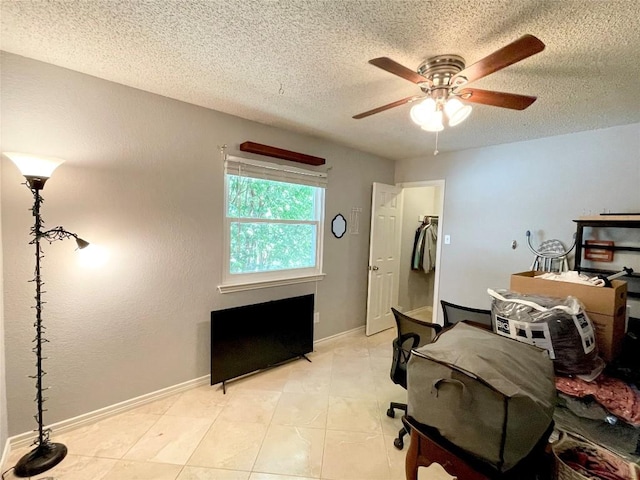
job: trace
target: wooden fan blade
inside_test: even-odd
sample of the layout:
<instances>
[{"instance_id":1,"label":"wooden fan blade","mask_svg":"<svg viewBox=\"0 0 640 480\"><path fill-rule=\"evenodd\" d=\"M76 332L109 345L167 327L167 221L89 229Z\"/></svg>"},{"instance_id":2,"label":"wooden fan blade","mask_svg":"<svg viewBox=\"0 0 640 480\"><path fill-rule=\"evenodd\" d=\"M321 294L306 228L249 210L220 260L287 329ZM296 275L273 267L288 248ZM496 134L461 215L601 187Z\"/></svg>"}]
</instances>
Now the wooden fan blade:
<instances>
[{"instance_id":1,"label":"wooden fan blade","mask_svg":"<svg viewBox=\"0 0 640 480\"><path fill-rule=\"evenodd\" d=\"M369 63L382 69L390 73L397 75L416 84L427 82L429 83L429 80L412 70L402 65L387 57L380 57L368 61Z\"/></svg>"},{"instance_id":2,"label":"wooden fan blade","mask_svg":"<svg viewBox=\"0 0 640 480\"><path fill-rule=\"evenodd\" d=\"M530 34L526 34L515 41L487 56L456 74L452 79L451 84L455 86L455 80L463 76L468 83L477 80L497 71L540 52L545 48L545 44L536 37Z\"/></svg>"},{"instance_id":3,"label":"wooden fan blade","mask_svg":"<svg viewBox=\"0 0 640 480\"><path fill-rule=\"evenodd\" d=\"M411 96L383 106L355 115L351 118L357 119L361 119L374 114L379 113L386 110L409 103L418 99L422 98L422 96Z\"/></svg>"},{"instance_id":4,"label":"wooden fan blade","mask_svg":"<svg viewBox=\"0 0 640 480\"><path fill-rule=\"evenodd\" d=\"M538 97L501 92L470 88L466 88L457 92L464 101L483 104L493 106L518 110L523 110L530 106Z\"/></svg>"}]
</instances>

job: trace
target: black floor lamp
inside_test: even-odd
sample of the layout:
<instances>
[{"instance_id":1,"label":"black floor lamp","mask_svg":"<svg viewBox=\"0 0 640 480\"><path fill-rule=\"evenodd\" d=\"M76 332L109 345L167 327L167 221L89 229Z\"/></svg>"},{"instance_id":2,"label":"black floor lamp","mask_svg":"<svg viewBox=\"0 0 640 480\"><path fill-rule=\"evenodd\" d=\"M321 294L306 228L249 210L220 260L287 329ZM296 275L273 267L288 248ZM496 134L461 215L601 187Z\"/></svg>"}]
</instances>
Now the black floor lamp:
<instances>
[{"instance_id":1,"label":"black floor lamp","mask_svg":"<svg viewBox=\"0 0 640 480\"><path fill-rule=\"evenodd\" d=\"M44 428L43 413L43 404L45 400L43 393L47 388L43 386L43 355L42 346L45 341L42 319L42 311L43 307L42 292L43 283L41 273L43 254L40 241L45 240L49 242L70 238L74 238L79 249L87 247L89 243L59 226L49 230L44 230L44 224L40 212L43 199L40 193L46 182L53 172L64 160L40 157L14 152L8 152L4 154L14 162L26 179L26 185L32 192L34 199L32 210L34 218L34 224L31 228L31 234L33 238L29 243L35 246L35 271L33 281L36 287L35 303L36 319L34 324L36 331L33 350L36 356L36 374L32 377L36 382L36 396L37 412L35 416L38 426L38 436L32 444L36 447L21 458L14 468L14 474L19 477L30 477L46 471L52 468L63 460L67 453L66 445L51 442L49 438L50 430Z\"/></svg>"}]
</instances>

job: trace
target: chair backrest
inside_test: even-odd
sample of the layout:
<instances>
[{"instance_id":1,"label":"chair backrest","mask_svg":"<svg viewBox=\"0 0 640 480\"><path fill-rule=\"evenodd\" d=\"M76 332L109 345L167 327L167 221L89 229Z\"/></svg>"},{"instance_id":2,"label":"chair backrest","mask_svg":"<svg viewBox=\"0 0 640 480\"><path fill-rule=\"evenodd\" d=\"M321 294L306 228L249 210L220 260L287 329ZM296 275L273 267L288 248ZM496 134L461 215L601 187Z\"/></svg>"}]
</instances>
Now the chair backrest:
<instances>
[{"instance_id":1,"label":"chair backrest","mask_svg":"<svg viewBox=\"0 0 640 480\"><path fill-rule=\"evenodd\" d=\"M427 322L410 317L391 307L396 322L397 330L397 336L393 343L393 359L390 376L393 382L406 388L406 371L407 363L410 357L411 349L419 347L431 342L435 336L443 329L439 324Z\"/></svg>"},{"instance_id":2,"label":"chair backrest","mask_svg":"<svg viewBox=\"0 0 640 480\"><path fill-rule=\"evenodd\" d=\"M452 303L441 300L444 317L444 326L447 327L452 325L460 321L466 320L486 327L490 329L492 328L491 314L490 310L479 309L457 305Z\"/></svg>"}]
</instances>

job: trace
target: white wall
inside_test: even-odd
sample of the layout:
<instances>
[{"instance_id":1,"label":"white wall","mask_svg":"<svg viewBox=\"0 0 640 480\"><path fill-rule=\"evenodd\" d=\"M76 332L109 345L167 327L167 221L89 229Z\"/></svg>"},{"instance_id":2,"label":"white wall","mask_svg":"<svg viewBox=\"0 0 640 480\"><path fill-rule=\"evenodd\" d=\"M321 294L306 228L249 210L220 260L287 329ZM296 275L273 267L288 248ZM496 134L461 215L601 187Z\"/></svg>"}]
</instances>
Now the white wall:
<instances>
[{"instance_id":1,"label":"white wall","mask_svg":"<svg viewBox=\"0 0 640 480\"><path fill-rule=\"evenodd\" d=\"M0 469L3 464L2 456L8 437L8 415L7 406L6 383L5 354L4 327L4 299L1 293L3 290L3 275L0 275ZM0 272L3 272L2 232L2 200L0 194ZM2 170L0 167L0 185L2 178Z\"/></svg>"},{"instance_id":2,"label":"white wall","mask_svg":"<svg viewBox=\"0 0 640 480\"><path fill-rule=\"evenodd\" d=\"M396 164L396 182L446 179L443 233L451 235L451 245L443 245L439 298L456 303L487 309L490 303L486 288L508 288L510 273L529 269L533 258L526 246L526 230L532 231L534 246L546 239L557 238L569 245L577 226L572 220L589 213L596 214L606 210L613 212L640 212L640 123L606 129L459 152L406 160ZM520 244L516 250L510 249L513 239Z\"/></svg>"},{"instance_id":3,"label":"white wall","mask_svg":"<svg viewBox=\"0 0 640 480\"><path fill-rule=\"evenodd\" d=\"M46 423L58 421L209 374L210 310L316 292L316 283L221 295L216 288L221 279L223 198L223 166L217 146L227 144L229 153L238 153L239 144L248 140L326 158L330 169L326 200L324 280L317 283L316 309L321 315L314 335L322 338L364 325L372 182L393 183L393 162L337 145L144 92L15 55L2 54L2 150L51 155L68 160L54 174L43 191L43 215L48 227L60 225L110 249L110 262L101 269L79 268L71 241L46 245L43 272L47 293L43 316L51 343L47 344L47 383L55 385L47 405ZM3 157L2 198L5 323L9 434L20 434L33 428L33 382L26 377L33 373L32 340L33 254L29 241L31 195L16 168ZM334 239L328 224L338 212L348 218L351 207L362 207L360 234Z\"/></svg>"}]
</instances>

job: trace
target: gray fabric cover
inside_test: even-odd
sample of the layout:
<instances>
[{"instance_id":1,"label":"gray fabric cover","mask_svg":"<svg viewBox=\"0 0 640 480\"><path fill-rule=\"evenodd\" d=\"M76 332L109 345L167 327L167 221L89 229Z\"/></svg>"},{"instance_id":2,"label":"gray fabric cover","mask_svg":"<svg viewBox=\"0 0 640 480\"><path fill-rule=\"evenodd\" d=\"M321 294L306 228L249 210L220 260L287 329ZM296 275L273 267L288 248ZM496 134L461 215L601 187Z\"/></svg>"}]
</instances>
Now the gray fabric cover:
<instances>
[{"instance_id":1,"label":"gray fabric cover","mask_svg":"<svg viewBox=\"0 0 640 480\"><path fill-rule=\"evenodd\" d=\"M407 372L408 414L419 422L438 429L441 435L464 450L479 457L504 473L528 455L551 424L556 396L553 365L546 351L463 323L459 323L441 333L434 342L414 350L409 360Z\"/></svg>"}]
</instances>

